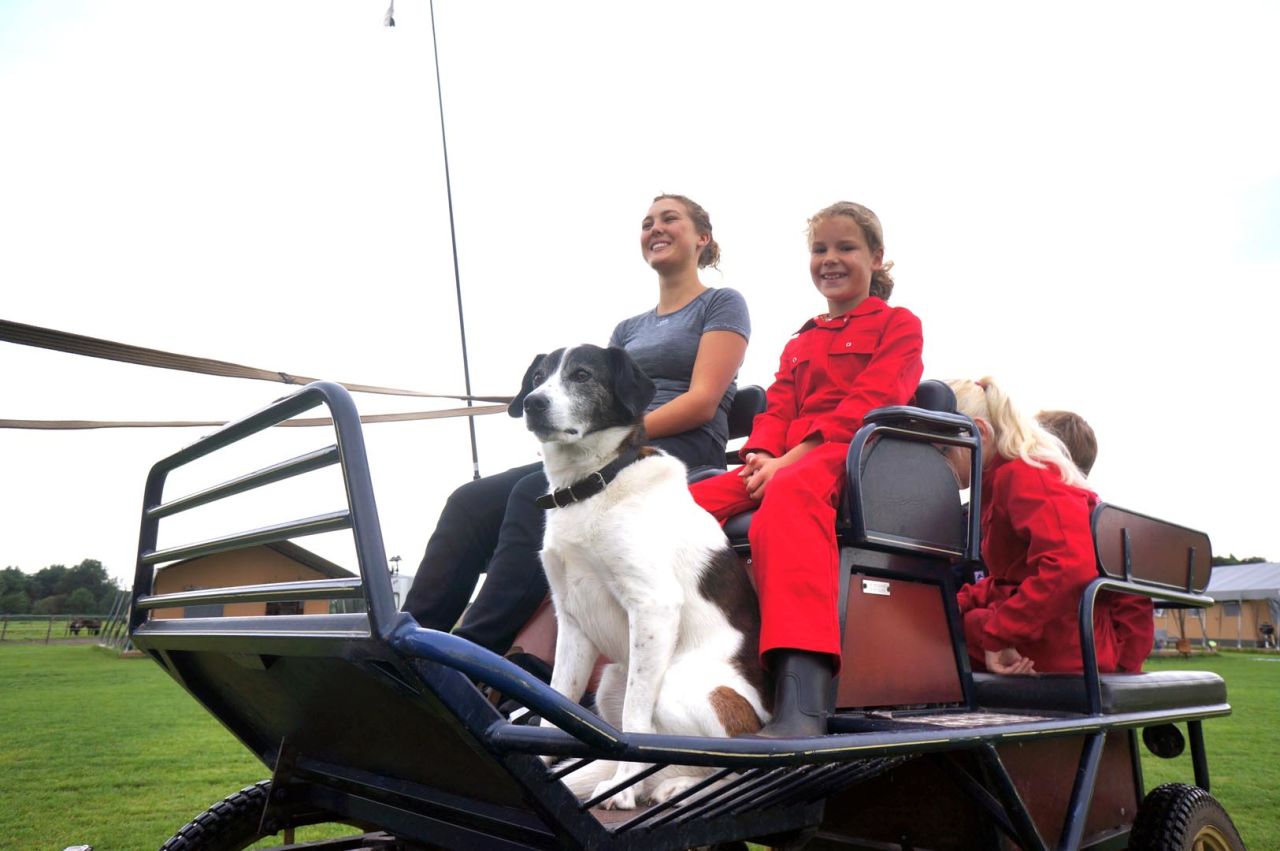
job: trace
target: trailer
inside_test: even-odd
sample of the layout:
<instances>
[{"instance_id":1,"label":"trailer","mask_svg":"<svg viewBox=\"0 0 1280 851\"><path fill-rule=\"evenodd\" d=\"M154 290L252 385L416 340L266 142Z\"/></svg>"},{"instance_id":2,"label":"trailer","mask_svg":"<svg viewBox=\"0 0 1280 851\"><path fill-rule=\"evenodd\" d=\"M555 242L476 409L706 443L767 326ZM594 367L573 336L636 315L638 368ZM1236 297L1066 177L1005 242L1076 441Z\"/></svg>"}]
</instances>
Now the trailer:
<instances>
[{"instance_id":1,"label":"trailer","mask_svg":"<svg viewBox=\"0 0 1280 851\"><path fill-rule=\"evenodd\" d=\"M1207 607L1211 551L1204 533L1100 504L1093 518L1099 572L1079 605L1084 675L997 676L971 672L955 599L957 568L980 561L978 512L967 512L938 445L965 446L979 470L981 445L972 421L956 413L944 385L926 382L913 405L873 411L850 447L848 487L839 531L845 653L828 734L808 739L710 738L628 733L562 696L525 669L460 637L422 628L395 606L358 414L348 393L337 385L318 381L154 464L146 483L130 622L130 638L262 761L268 779L229 795L177 831L164 849L238 849L280 833L286 849L629 849L742 848L747 841L779 849L1243 849L1231 820L1213 797L1201 723L1231 712L1222 678L1205 672L1098 674L1091 626L1099 593L1151 596L1163 607ZM183 559L332 531L350 532L359 568L358 577L154 594L155 568ZM340 468L343 504L330 512L199 541L157 547L159 526L190 511L328 467ZM165 493L169 475L318 405L326 407L334 423L334 444L177 495ZM151 617L158 608L348 598L364 602L360 613L166 619ZM709 776L671 801L632 810L601 810L596 803L672 764L708 767ZM644 762L648 769L595 799L579 802L561 781L591 760ZM1166 758L1191 750L1194 783L1165 785L1145 793L1139 754L1143 746ZM348 836L296 844L294 830L320 822L351 825ZM554 726L518 724L496 708L495 692ZM746 516L725 525L731 541L746 560Z\"/></svg>"}]
</instances>

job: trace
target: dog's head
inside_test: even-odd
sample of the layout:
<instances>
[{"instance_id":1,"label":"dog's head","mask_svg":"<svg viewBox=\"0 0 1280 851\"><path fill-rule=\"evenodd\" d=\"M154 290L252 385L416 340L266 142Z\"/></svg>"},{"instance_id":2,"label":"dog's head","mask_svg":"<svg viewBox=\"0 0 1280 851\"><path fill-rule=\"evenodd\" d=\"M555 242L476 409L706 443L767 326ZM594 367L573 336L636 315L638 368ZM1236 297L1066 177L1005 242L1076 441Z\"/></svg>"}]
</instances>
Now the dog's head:
<instances>
[{"instance_id":1,"label":"dog's head","mask_svg":"<svg viewBox=\"0 0 1280 851\"><path fill-rule=\"evenodd\" d=\"M589 434L609 428L638 425L655 393L655 384L622 349L580 345L537 356L526 371L519 394L508 407L511 417L526 417L527 427L543 442L576 442Z\"/></svg>"}]
</instances>

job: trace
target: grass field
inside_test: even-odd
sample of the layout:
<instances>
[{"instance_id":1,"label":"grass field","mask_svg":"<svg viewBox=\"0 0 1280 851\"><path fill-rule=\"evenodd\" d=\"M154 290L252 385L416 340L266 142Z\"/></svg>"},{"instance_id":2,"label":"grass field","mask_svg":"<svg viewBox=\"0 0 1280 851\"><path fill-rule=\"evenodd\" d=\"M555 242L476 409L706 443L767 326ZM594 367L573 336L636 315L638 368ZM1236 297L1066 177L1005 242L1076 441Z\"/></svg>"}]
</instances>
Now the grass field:
<instances>
[{"instance_id":1,"label":"grass field","mask_svg":"<svg viewBox=\"0 0 1280 851\"><path fill-rule=\"evenodd\" d=\"M219 798L270 773L151 661L139 658L119 659L92 646L6 645L0 647L0 796L0 844L5 848L58 849L77 843L93 844L95 851L133 851L156 848L181 825ZM1280 658L1223 654L1219 657L1152 661L1150 669L1195 668L1216 671L1227 680L1234 715L1204 723L1214 791L1234 819L1251 851L1280 851L1280 730L1276 708L1280 700ZM1148 788L1169 781L1192 781L1189 757L1163 762L1147 755L1144 764Z\"/></svg>"}]
</instances>

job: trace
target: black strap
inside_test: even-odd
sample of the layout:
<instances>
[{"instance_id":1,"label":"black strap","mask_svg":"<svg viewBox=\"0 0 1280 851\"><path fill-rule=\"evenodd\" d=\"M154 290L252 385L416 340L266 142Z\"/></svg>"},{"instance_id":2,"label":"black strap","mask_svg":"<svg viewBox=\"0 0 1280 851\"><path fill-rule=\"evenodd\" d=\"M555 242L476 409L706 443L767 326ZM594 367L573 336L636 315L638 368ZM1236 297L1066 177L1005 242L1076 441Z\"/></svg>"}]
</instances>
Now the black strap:
<instances>
[{"instance_id":1,"label":"black strap","mask_svg":"<svg viewBox=\"0 0 1280 851\"><path fill-rule=\"evenodd\" d=\"M639 450L633 446L627 448L618 458L601 469L593 472L586 477L568 486L536 498L535 503L540 509L547 510L562 508L574 503L583 501L601 492L618 474L623 469L639 459Z\"/></svg>"}]
</instances>

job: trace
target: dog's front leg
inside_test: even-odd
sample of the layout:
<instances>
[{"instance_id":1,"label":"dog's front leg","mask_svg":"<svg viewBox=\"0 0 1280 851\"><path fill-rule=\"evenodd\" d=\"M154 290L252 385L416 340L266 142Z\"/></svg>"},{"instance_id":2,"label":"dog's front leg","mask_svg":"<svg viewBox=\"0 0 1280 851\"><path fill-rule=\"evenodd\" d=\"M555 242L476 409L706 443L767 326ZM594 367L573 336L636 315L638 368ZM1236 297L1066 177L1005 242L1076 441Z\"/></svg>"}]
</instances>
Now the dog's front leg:
<instances>
[{"instance_id":1,"label":"dog's front leg","mask_svg":"<svg viewBox=\"0 0 1280 851\"><path fill-rule=\"evenodd\" d=\"M636 600L629 607L629 657L626 689L622 712L623 730L627 732L650 733L654 730L654 713L663 677L672 660L679 627L679 605L650 600L642 601ZM645 766L639 763L621 762L612 779L599 784L594 793L595 797L638 774ZM634 784L616 793L601 805L607 809L633 809L637 804Z\"/></svg>"},{"instance_id":2,"label":"dog's front leg","mask_svg":"<svg viewBox=\"0 0 1280 851\"><path fill-rule=\"evenodd\" d=\"M557 635L551 683L553 689L576 703L582 698L599 654L598 650L583 631L577 620L557 608ZM547 720L543 719L543 726L551 726Z\"/></svg>"}]
</instances>

